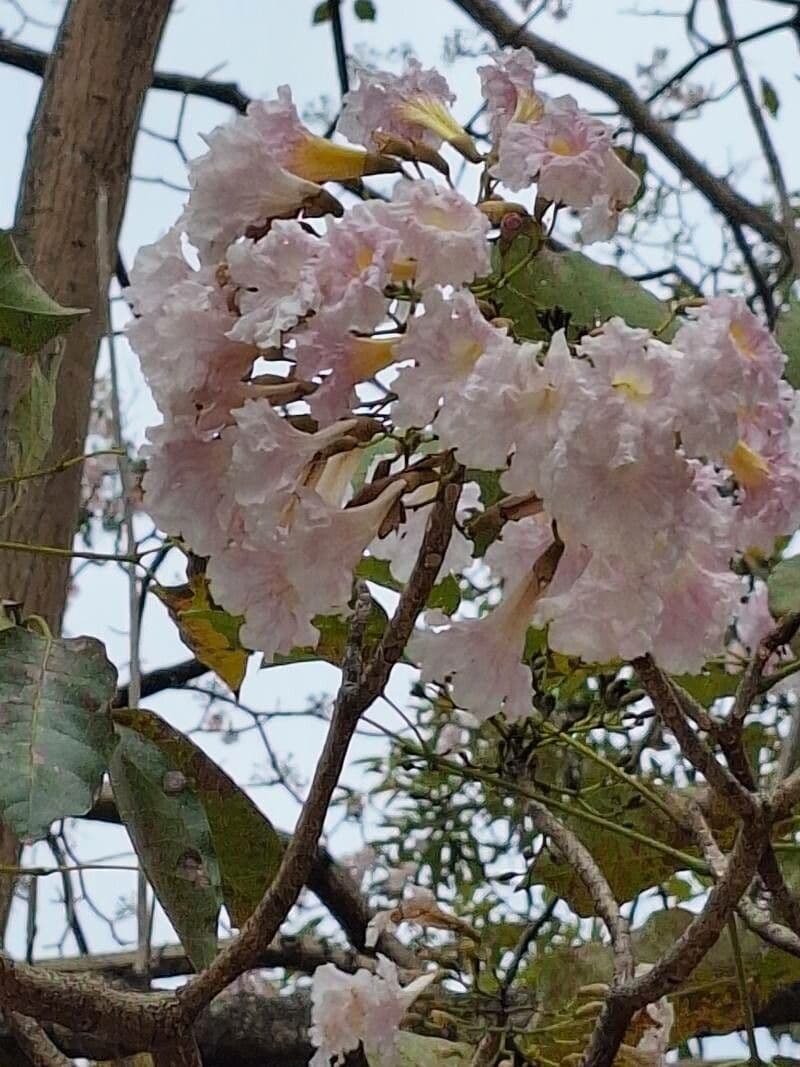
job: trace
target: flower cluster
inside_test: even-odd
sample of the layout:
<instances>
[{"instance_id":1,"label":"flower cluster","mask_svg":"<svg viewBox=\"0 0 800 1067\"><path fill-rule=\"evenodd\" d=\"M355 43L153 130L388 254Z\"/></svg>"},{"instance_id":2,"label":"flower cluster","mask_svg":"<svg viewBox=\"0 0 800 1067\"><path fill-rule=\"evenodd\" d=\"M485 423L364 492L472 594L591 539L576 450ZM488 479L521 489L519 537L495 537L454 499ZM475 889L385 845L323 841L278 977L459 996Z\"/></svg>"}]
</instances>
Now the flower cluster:
<instances>
[{"instance_id":1,"label":"flower cluster","mask_svg":"<svg viewBox=\"0 0 800 1067\"><path fill-rule=\"evenodd\" d=\"M318 138L301 124L287 88L208 137L209 151L192 165L189 202L173 230L137 256L130 294L135 316L128 332L165 421L149 432L144 504L161 526L205 558L213 597L229 611L245 616L241 639L268 660L318 642L317 617L350 612L353 573L367 555L388 561L395 581L408 580L445 465L494 472L508 500L522 503L481 557L503 588L501 602L481 618L429 617L412 644L425 680L448 681L457 705L480 717L531 713L531 676L522 659L529 627L547 625L550 648L601 664L651 653L670 671L692 671L719 651L741 587L729 564L736 554L756 546L766 551L800 519L800 479L793 391L782 379L784 355L741 299L720 296L693 310L668 340L614 318L582 336L556 331L546 344L521 340L485 299L492 291L492 227L511 207L499 199L500 183L517 193L535 186L531 217L562 204L579 211L585 240L609 236L640 183L614 150L610 130L566 97L551 99L536 89L534 56L520 49L500 54L479 72L487 109L490 147L485 157L449 111L454 98L441 74L412 63L402 76L362 71L343 108L339 130L362 148ZM442 577L472 565L469 533L479 505L477 486L468 479ZM386 195L343 207L323 183L395 173ZM440 178L453 150L481 168L482 201L475 205Z\"/></svg>"},{"instance_id":2,"label":"flower cluster","mask_svg":"<svg viewBox=\"0 0 800 1067\"><path fill-rule=\"evenodd\" d=\"M399 984L397 969L391 961L379 954L375 974L361 968L351 975L339 970L331 963L317 968L313 976L311 1040L316 1049L310 1067L327 1067L344 1062L346 1054L362 1045L367 1056L380 1057L381 1062L389 1064L396 1058L396 1034L403 1017L418 996L436 977L436 971L418 977L404 987Z\"/></svg>"}]
</instances>

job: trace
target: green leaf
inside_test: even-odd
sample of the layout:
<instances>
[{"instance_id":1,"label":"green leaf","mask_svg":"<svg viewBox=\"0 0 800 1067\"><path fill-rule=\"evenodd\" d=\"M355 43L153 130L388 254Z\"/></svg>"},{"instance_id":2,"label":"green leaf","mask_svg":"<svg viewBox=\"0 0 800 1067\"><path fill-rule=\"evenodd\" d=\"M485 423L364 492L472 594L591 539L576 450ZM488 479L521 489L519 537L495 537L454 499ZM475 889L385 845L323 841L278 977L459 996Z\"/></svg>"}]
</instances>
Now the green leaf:
<instances>
[{"instance_id":1,"label":"green leaf","mask_svg":"<svg viewBox=\"0 0 800 1067\"><path fill-rule=\"evenodd\" d=\"M271 664L263 663L264 668L292 663L324 660L338 667L341 663L346 649L349 632L349 619L334 615L320 615L313 618L313 625L320 631L320 638L315 648L307 647L295 648L288 654L276 654ZM373 600L365 631L365 651L368 653L382 637L388 622L388 617L385 611L377 602Z\"/></svg>"},{"instance_id":2,"label":"green leaf","mask_svg":"<svg viewBox=\"0 0 800 1067\"><path fill-rule=\"evenodd\" d=\"M376 9L372 0L355 0L354 7L354 12L357 18L363 21L374 21L376 17Z\"/></svg>"},{"instance_id":3,"label":"green leaf","mask_svg":"<svg viewBox=\"0 0 800 1067\"><path fill-rule=\"evenodd\" d=\"M768 579L768 604L770 612L775 618L779 618L789 613L800 610L800 555L782 561L776 565Z\"/></svg>"},{"instance_id":4,"label":"green leaf","mask_svg":"<svg viewBox=\"0 0 800 1067\"><path fill-rule=\"evenodd\" d=\"M439 610L451 616L459 607L461 600L461 592L458 580L453 574L448 574L444 579L434 586L426 604L429 609Z\"/></svg>"},{"instance_id":5,"label":"green leaf","mask_svg":"<svg viewBox=\"0 0 800 1067\"><path fill-rule=\"evenodd\" d=\"M495 299L501 314L514 320L520 336L541 340L548 336L536 314L557 308L569 314L570 335L576 335L614 316L621 316L629 325L654 330L663 328L670 315L670 307L616 268L599 264L579 252L555 252L544 248L529 263L496 291ZM503 261L503 273L507 272L527 254L527 239L517 239ZM666 331L660 335L667 339L670 333Z\"/></svg>"},{"instance_id":6,"label":"green leaf","mask_svg":"<svg viewBox=\"0 0 800 1067\"><path fill-rule=\"evenodd\" d=\"M787 356L787 361L784 372L784 376L793 387L800 388L800 300L793 298L789 300L789 306L778 318L775 329L776 340Z\"/></svg>"},{"instance_id":7,"label":"green leaf","mask_svg":"<svg viewBox=\"0 0 800 1067\"><path fill-rule=\"evenodd\" d=\"M187 584L175 587L156 586L156 596L164 603L177 626L183 641L204 665L216 672L234 693L238 693L245 674L250 653L239 641L239 630L244 620L242 616L234 616L216 605L211 598L207 581L201 573L195 573Z\"/></svg>"},{"instance_id":8,"label":"green leaf","mask_svg":"<svg viewBox=\"0 0 800 1067\"><path fill-rule=\"evenodd\" d=\"M315 7L312 17L312 25L320 24L330 20L332 15L331 0L323 0Z\"/></svg>"},{"instance_id":9,"label":"green leaf","mask_svg":"<svg viewBox=\"0 0 800 1067\"><path fill-rule=\"evenodd\" d=\"M716 699L732 695L736 690L741 677L737 674L728 672L722 664L709 662L698 675L684 675L676 676L675 680L692 696L705 707L709 707Z\"/></svg>"},{"instance_id":10,"label":"green leaf","mask_svg":"<svg viewBox=\"0 0 800 1067\"><path fill-rule=\"evenodd\" d=\"M762 104L772 117L776 119L780 106L780 101L777 93L771 82L766 78L762 76L760 82Z\"/></svg>"},{"instance_id":11,"label":"green leaf","mask_svg":"<svg viewBox=\"0 0 800 1067\"><path fill-rule=\"evenodd\" d=\"M422 1036L406 1031L398 1031L396 1037L396 1056L389 1059L375 1053L370 1054L370 1067L468 1067L475 1052L474 1048L464 1043L447 1041L439 1038Z\"/></svg>"},{"instance_id":12,"label":"green leaf","mask_svg":"<svg viewBox=\"0 0 800 1067\"><path fill-rule=\"evenodd\" d=\"M563 819L598 860L616 898L621 902L630 900L643 890L663 883L683 866L680 860L649 846L646 840L637 840L575 816ZM688 837L635 790L621 783L616 783L591 792L590 797L592 810L602 816L611 824L624 827L647 839L687 852L694 852ZM533 866L533 878L564 899L579 916L588 917L595 914L594 905L582 882L571 867L560 856L546 849L537 858ZM658 786L651 784L650 788L656 792Z\"/></svg>"},{"instance_id":13,"label":"green leaf","mask_svg":"<svg viewBox=\"0 0 800 1067\"><path fill-rule=\"evenodd\" d=\"M53 428L53 415L56 399L56 388L61 360L61 352L46 356L34 356L30 365L30 379L27 388L18 399L11 417L8 441L9 464L13 476L22 480L13 484L10 505L2 514L6 515L18 505L28 484L27 477L43 467L52 442Z\"/></svg>"},{"instance_id":14,"label":"green leaf","mask_svg":"<svg viewBox=\"0 0 800 1067\"><path fill-rule=\"evenodd\" d=\"M188 738L153 713L139 709L123 709L114 712L114 722L133 731L158 747L170 769L182 775L188 791L202 806L210 831L214 854L219 868L223 900L234 924L241 927L253 911L277 872L283 849L280 837L270 822L245 792L212 760Z\"/></svg>"},{"instance_id":15,"label":"green leaf","mask_svg":"<svg viewBox=\"0 0 800 1067\"><path fill-rule=\"evenodd\" d=\"M475 468L468 468L465 475L465 482L475 482L479 486L480 500L484 508L488 508L499 502L507 495L501 486L500 481L501 471L487 471Z\"/></svg>"},{"instance_id":16,"label":"green leaf","mask_svg":"<svg viewBox=\"0 0 800 1067\"><path fill-rule=\"evenodd\" d=\"M54 337L62 333L78 318L87 313L85 308L62 307L42 289L22 262L10 233L6 231L0 231L0 346L5 345L24 354L35 353Z\"/></svg>"},{"instance_id":17,"label":"green leaf","mask_svg":"<svg viewBox=\"0 0 800 1067\"><path fill-rule=\"evenodd\" d=\"M673 1044L701 1032L727 1033L744 1027L735 961L729 937L726 931L695 970L689 982L670 998L676 1014L672 1035ZM778 989L800 980L800 960L770 948L755 935L741 926L738 931L749 995L755 1011L759 1011ZM675 908L652 915L634 936L634 950L638 960L652 963L671 947L694 917L687 909Z\"/></svg>"},{"instance_id":18,"label":"green leaf","mask_svg":"<svg viewBox=\"0 0 800 1067\"><path fill-rule=\"evenodd\" d=\"M389 561L372 556L361 558L355 569L356 577L398 592L403 590L403 584L392 576Z\"/></svg>"},{"instance_id":19,"label":"green leaf","mask_svg":"<svg viewBox=\"0 0 800 1067\"><path fill-rule=\"evenodd\" d=\"M116 728L118 741L109 759L109 771L116 803L148 879L194 966L198 971L208 966L216 954L218 914L223 901L221 877L208 820L201 801L194 790L185 786L181 773L155 743L118 721Z\"/></svg>"},{"instance_id":20,"label":"green leaf","mask_svg":"<svg viewBox=\"0 0 800 1067\"><path fill-rule=\"evenodd\" d=\"M108 747L114 741L109 709L115 694L116 671L107 659L103 645L93 638L56 639L19 626L0 629L0 780L0 815L26 842L43 838L54 820L87 812L102 781Z\"/></svg>"}]
</instances>

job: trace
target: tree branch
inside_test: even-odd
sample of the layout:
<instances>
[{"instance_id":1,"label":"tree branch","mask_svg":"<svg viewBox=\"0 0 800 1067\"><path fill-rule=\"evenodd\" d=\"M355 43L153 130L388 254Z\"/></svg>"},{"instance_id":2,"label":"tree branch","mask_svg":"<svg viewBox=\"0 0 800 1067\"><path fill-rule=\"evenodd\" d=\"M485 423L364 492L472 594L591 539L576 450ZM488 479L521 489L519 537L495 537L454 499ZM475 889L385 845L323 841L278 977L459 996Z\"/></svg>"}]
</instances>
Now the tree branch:
<instances>
[{"instance_id":1,"label":"tree branch","mask_svg":"<svg viewBox=\"0 0 800 1067\"><path fill-rule=\"evenodd\" d=\"M493 0L453 0L456 6L490 34L500 46L526 46L534 52L539 60L555 71L572 77L596 89L611 98L637 131L649 140L677 169L725 218L734 220L753 229L769 242L786 248L785 229L767 213L736 192L727 181L712 174L670 131L668 127L656 118L626 80L598 65L574 54L528 30L524 30Z\"/></svg>"},{"instance_id":2,"label":"tree branch","mask_svg":"<svg viewBox=\"0 0 800 1067\"><path fill-rule=\"evenodd\" d=\"M427 601L450 541L460 489L459 485L446 479L431 513L416 564L396 610L369 665L364 667L361 656L361 638L369 611L369 597L360 594L351 629L352 634L343 665L343 678L335 703L331 724L304 807L274 880L239 935L196 980L180 990L177 995L183 1019L189 1022L237 976L249 968L274 937L296 899L311 870L330 801L341 774L349 744L362 713L382 692L393 667L403 651L419 614Z\"/></svg>"},{"instance_id":3,"label":"tree branch","mask_svg":"<svg viewBox=\"0 0 800 1067\"><path fill-rule=\"evenodd\" d=\"M615 980L621 984L633 976L634 962L628 923L621 914L618 903L605 876L593 856L577 837L562 823L552 815L544 805L536 801L529 801L527 807L535 827L554 842L567 864L575 870L592 900L596 911L609 931L614 957Z\"/></svg>"},{"instance_id":4,"label":"tree branch","mask_svg":"<svg viewBox=\"0 0 800 1067\"><path fill-rule=\"evenodd\" d=\"M154 72L152 79L152 88L205 98L231 107L241 113L245 112L251 99L233 82L219 82L197 76L167 72ZM13 66L39 76L43 76L49 53L0 36L0 63Z\"/></svg>"},{"instance_id":5,"label":"tree branch","mask_svg":"<svg viewBox=\"0 0 800 1067\"><path fill-rule=\"evenodd\" d=\"M9 1028L14 1037L33 1067L72 1067L72 1062L56 1046L42 1028L34 1019L16 1012L10 1012L8 1018Z\"/></svg>"},{"instance_id":6,"label":"tree branch","mask_svg":"<svg viewBox=\"0 0 800 1067\"><path fill-rule=\"evenodd\" d=\"M768 130L762 110L756 98L749 78L735 30L727 0L717 0L717 6L721 22L741 90L753 125L755 130L779 201L786 242L795 273L800 273L800 236L797 231L792 207L780 162Z\"/></svg>"},{"instance_id":7,"label":"tree branch","mask_svg":"<svg viewBox=\"0 0 800 1067\"><path fill-rule=\"evenodd\" d=\"M142 675L140 681L140 694L142 698L154 695L167 689L179 688L189 682L209 673L211 669L194 658L167 667L157 668ZM129 690L127 683L118 687L114 703L118 707L127 707L129 699Z\"/></svg>"},{"instance_id":8,"label":"tree branch","mask_svg":"<svg viewBox=\"0 0 800 1067\"><path fill-rule=\"evenodd\" d=\"M685 757L704 775L709 784L729 805L735 812L746 819L752 815L756 801L752 795L727 768L720 763L709 748L693 730L684 716L682 703L669 678L648 655L634 659L632 664L659 716L675 736Z\"/></svg>"}]
</instances>

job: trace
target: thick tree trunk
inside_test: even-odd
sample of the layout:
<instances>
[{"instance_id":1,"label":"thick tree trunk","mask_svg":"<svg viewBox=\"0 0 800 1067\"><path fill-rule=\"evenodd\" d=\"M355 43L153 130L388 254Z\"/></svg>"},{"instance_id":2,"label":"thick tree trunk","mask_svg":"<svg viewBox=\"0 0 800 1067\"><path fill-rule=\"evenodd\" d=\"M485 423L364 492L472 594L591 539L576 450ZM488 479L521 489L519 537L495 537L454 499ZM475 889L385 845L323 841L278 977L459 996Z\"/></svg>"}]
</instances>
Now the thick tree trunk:
<instances>
[{"instance_id":1,"label":"thick tree trunk","mask_svg":"<svg viewBox=\"0 0 800 1067\"><path fill-rule=\"evenodd\" d=\"M61 303L92 309L68 334L59 380L52 445L46 466L82 452L88 421L97 348L103 332L104 312L99 294L106 290L108 279L99 277L97 246L97 198L100 187L107 189L110 248L115 248L125 200L135 137L145 90L151 82L155 53L172 0L140 0L134 5L115 0L70 0L45 75L31 132L18 205L16 231L23 258L41 284ZM77 465L66 472L29 483L20 507L0 525L0 539L70 547L78 516L80 471ZM60 624L66 598L69 560L0 551L0 596L23 602L25 612L43 615L55 630ZM5 451L9 414L16 398L27 384L28 362L20 356L0 359L0 475L9 469Z\"/></svg>"},{"instance_id":2,"label":"thick tree trunk","mask_svg":"<svg viewBox=\"0 0 800 1067\"><path fill-rule=\"evenodd\" d=\"M97 248L97 198L100 187L107 191L109 243L115 249L129 180L134 142L146 88L150 85L155 55L172 0L141 0L133 6L117 0L70 0L45 74L32 127L19 198L15 231L23 257L39 282L61 303L91 309L69 334L61 362L52 444L46 466L82 452L87 430L97 350L104 328L105 311L100 294L106 291L110 279L100 276ZM80 468L75 466L62 474L29 482L20 506L0 524L0 540L70 547L78 518ZM60 627L68 588L69 560L0 550L0 597L21 601L26 612L42 615L54 631ZM7 450L9 416L28 383L29 360L7 354L0 358L0 475L10 473ZM18 844L8 828L0 826L0 862L12 866L18 857ZM13 879L0 876L0 941L7 922Z\"/></svg>"}]
</instances>

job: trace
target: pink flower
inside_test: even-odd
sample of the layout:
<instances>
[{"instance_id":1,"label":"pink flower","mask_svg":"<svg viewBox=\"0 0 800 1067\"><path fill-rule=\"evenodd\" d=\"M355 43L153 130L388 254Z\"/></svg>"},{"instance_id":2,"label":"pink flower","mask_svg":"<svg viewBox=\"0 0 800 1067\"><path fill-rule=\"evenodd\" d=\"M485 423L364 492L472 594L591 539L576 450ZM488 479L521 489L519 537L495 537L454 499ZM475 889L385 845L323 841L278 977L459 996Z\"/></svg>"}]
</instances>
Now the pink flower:
<instances>
[{"instance_id":1,"label":"pink flower","mask_svg":"<svg viewBox=\"0 0 800 1067\"><path fill-rule=\"evenodd\" d=\"M543 550L552 539L550 531L544 527L534 531L536 536L528 539L532 550L529 559L529 568L520 575L517 581L508 583L499 605L480 619L468 619L451 623L446 629L421 631L413 636L409 648L410 655L419 662L422 682L444 681L450 685L455 703L482 721L502 711L510 720L523 718L532 712L532 681L529 667L522 662L526 637L540 593L539 584L533 568L538 558L534 545L538 541ZM529 536L534 527L530 525L523 533Z\"/></svg>"},{"instance_id":2,"label":"pink flower","mask_svg":"<svg viewBox=\"0 0 800 1067\"><path fill-rule=\"evenodd\" d=\"M321 186L281 166L273 149L264 139L249 116L240 117L219 127L204 138L210 150L189 164L190 197L178 224L203 254L215 255L250 226L262 226L267 220L296 215L302 208L311 209L318 203L330 210L333 202L324 200Z\"/></svg>"},{"instance_id":3,"label":"pink flower","mask_svg":"<svg viewBox=\"0 0 800 1067\"><path fill-rule=\"evenodd\" d=\"M414 360L416 367L402 369L392 386L399 399L393 410L393 417L397 426L425 426L436 413L440 397L456 396L478 361L489 349L507 340L507 335L489 324L481 313L473 296L467 290L459 290L448 300L438 290L432 289L425 294L425 314L412 319L403 338L396 347L397 361Z\"/></svg>"},{"instance_id":4,"label":"pink flower","mask_svg":"<svg viewBox=\"0 0 800 1067\"><path fill-rule=\"evenodd\" d=\"M379 559L388 560L393 577L400 582L406 582L410 577L421 546L429 514L429 505L434 501L438 486L434 483L420 487L403 498L406 521L386 536L376 540L370 546L370 554ZM472 563L472 544L455 526L438 576L461 572ZM470 482L463 487L458 505L457 521L462 521L472 510L477 510L480 496L478 486Z\"/></svg>"},{"instance_id":5,"label":"pink flower","mask_svg":"<svg viewBox=\"0 0 800 1067\"><path fill-rule=\"evenodd\" d=\"M252 102L248 108L247 119L260 137L265 149L280 166L304 179L314 182L356 178L368 173L386 172L400 169L392 160L377 161L374 156L368 156L362 151L313 134L301 121L293 103L290 87L285 85L278 87L278 100Z\"/></svg>"},{"instance_id":6,"label":"pink flower","mask_svg":"<svg viewBox=\"0 0 800 1067\"><path fill-rule=\"evenodd\" d=\"M542 116L544 102L534 91L534 78L537 64L532 52L526 48L500 50L492 54L493 66L478 67L482 93L487 105L490 135L493 143L497 146L504 131L511 122L531 122Z\"/></svg>"},{"instance_id":7,"label":"pink flower","mask_svg":"<svg viewBox=\"0 0 800 1067\"><path fill-rule=\"evenodd\" d=\"M731 613L741 591L740 580L729 569L719 570L712 561L703 560L703 552L687 552L670 574L660 578L658 586L662 607L658 628L653 631L651 652L661 667L673 673L698 673L710 657L720 654Z\"/></svg>"},{"instance_id":8,"label":"pink flower","mask_svg":"<svg viewBox=\"0 0 800 1067\"><path fill-rule=\"evenodd\" d=\"M537 180L538 196L577 208L589 207L602 186L606 167L606 155L610 148L610 132L604 124L578 109L573 98L567 97L551 102L540 120L536 122L513 122L508 125L501 139L497 164L491 170L511 190L521 190Z\"/></svg>"},{"instance_id":9,"label":"pink flower","mask_svg":"<svg viewBox=\"0 0 800 1067\"><path fill-rule=\"evenodd\" d=\"M265 664L270 664L277 653L287 654L297 647L315 647L319 639L319 631L311 623L311 616L286 570L287 543L277 539L249 547L236 542L215 551L208 562L206 572L214 600L232 614L246 616L238 636L245 647L263 652Z\"/></svg>"},{"instance_id":10,"label":"pink flower","mask_svg":"<svg viewBox=\"0 0 800 1067\"><path fill-rule=\"evenodd\" d=\"M605 167L601 187L594 195L590 204L579 213L581 222L580 238L586 244L610 239L616 233L621 210L632 203L638 192L641 181L638 175L631 169L625 165L613 149L609 149L605 158Z\"/></svg>"},{"instance_id":11,"label":"pink flower","mask_svg":"<svg viewBox=\"0 0 800 1067\"><path fill-rule=\"evenodd\" d=\"M674 393L674 381L677 358L670 347L654 339L647 330L631 328L619 317L613 317L599 330L584 337L579 347L579 353L590 360L593 370L582 378L593 398L585 397L583 402L602 405L613 435L618 439L614 462L623 462L637 459L645 452L653 439L657 438L667 452L674 447L672 435L678 415Z\"/></svg>"},{"instance_id":12,"label":"pink flower","mask_svg":"<svg viewBox=\"0 0 800 1067\"><path fill-rule=\"evenodd\" d=\"M396 361L397 337L364 337L351 332L349 328L352 318L348 301L320 311L302 328L292 332L293 347L285 349L285 357L294 359L299 375L306 379L322 377L322 384L307 400L315 417L323 423L344 416L360 402L355 390L356 384L372 378L379 372Z\"/></svg>"},{"instance_id":13,"label":"pink flower","mask_svg":"<svg viewBox=\"0 0 800 1067\"><path fill-rule=\"evenodd\" d=\"M280 346L283 333L297 324L300 319L319 306L320 295L311 264L318 251L319 239L311 235L296 221L275 221L267 235L258 241L243 241L229 246L226 256L232 282L237 288L237 303L241 314L228 333L231 338L255 344L262 348Z\"/></svg>"},{"instance_id":14,"label":"pink flower","mask_svg":"<svg viewBox=\"0 0 800 1067\"><path fill-rule=\"evenodd\" d=\"M286 419L277 414L266 400L250 400L233 412L237 427L230 470L232 491L238 503L245 511L247 533L258 540L272 537L277 530L291 528L301 507L300 492L315 490L322 479L327 463L319 459L320 455L332 450L340 443L345 444L347 434L357 426L357 419L343 420L315 433L305 433L298 430ZM342 502L337 499L328 501L338 508Z\"/></svg>"},{"instance_id":15,"label":"pink flower","mask_svg":"<svg viewBox=\"0 0 800 1067\"><path fill-rule=\"evenodd\" d=\"M502 476L503 488L512 493L525 493L535 490L544 480L544 466L559 439L573 432L580 424L582 417L581 382L586 370L585 364L574 359L562 329L553 336L541 367L531 346L522 346L518 360L504 363L505 373L509 376L512 401L510 421L514 429L515 448L510 470Z\"/></svg>"},{"instance_id":16,"label":"pink flower","mask_svg":"<svg viewBox=\"0 0 800 1067\"><path fill-rule=\"evenodd\" d=\"M683 446L690 455L703 456L720 461L732 450L741 434L740 419L763 404L778 404L781 388L780 383L785 357L769 333L752 314L741 299L723 296L712 299L703 307L692 312L692 319L681 327L674 338L673 347L683 353L676 375L676 396L681 408L680 430Z\"/></svg>"},{"instance_id":17,"label":"pink flower","mask_svg":"<svg viewBox=\"0 0 800 1067\"><path fill-rule=\"evenodd\" d=\"M415 284L421 289L436 284L458 286L490 271L490 251L487 239L490 223L486 216L458 192L425 180L401 180L395 186L390 207L375 207L387 225L395 227L402 238L402 255L415 261Z\"/></svg>"},{"instance_id":18,"label":"pink flower","mask_svg":"<svg viewBox=\"0 0 800 1067\"><path fill-rule=\"evenodd\" d=\"M292 509L291 522L277 527L269 521L250 523L252 510L247 514L248 534L211 558L207 570L214 599L232 613L246 616L240 635L246 646L263 652L266 664L271 662L276 654L288 654L294 647L315 647L320 636L312 620L319 615L348 615L354 569L403 487L394 483L369 504L342 510L327 503L313 490L302 487L295 488L296 504Z\"/></svg>"},{"instance_id":19,"label":"pink flower","mask_svg":"<svg viewBox=\"0 0 800 1067\"><path fill-rule=\"evenodd\" d=\"M400 987L396 965L379 954L375 974L361 968L352 975L340 971L331 963L317 968L312 978L312 1021L310 1037L316 1051L311 1061L311 1067L329 1067L332 1058L336 1064L343 1063L346 1054L362 1045L366 1055L388 1065L396 1060L396 1034L406 1013L420 993L436 979L436 971L420 976L404 987Z\"/></svg>"},{"instance_id":20,"label":"pink flower","mask_svg":"<svg viewBox=\"0 0 800 1067\"><path fill-rule=\"evenodd\" d=\"M195 435L192 417L180 417L163 426L151 427L148 431L148 444L141 452L148 465L143 481L145 508L162 530L173 535L179 535L196 554L206 556L223 549L237 525L237 509L227 474L231 458L231 443L229 435L203 442Z\"/></svg>"},{"instance_id":21,"label":"pink flower","mask_svg":"<svg viewBox=\"0 0 800 1067\"><path fill-rule=\"evenodd\" d=\"M227 335L234 320L227 306L223 292L216 285L203 283L203 275L191 272L189 277L172 285L163 295L159 308L130 321L127 330L130 342L140 359L142 368L155 400L163 413L194 414L198 422L198 430L216 430L227 421L230 407L242 399L241 380L251 368L255 354L252 347L230 340Z\"/></svg>"},{"instance_id":22,"label":"pink flower","mask_svg":"<svg viewBox=\"0 0 800 1067\"><path fill-rule=\"evenodd\" d=\"M573 584L565 589L552 590L539 601L534 618L536 625L549 624L549 644L554 650L579 657L587 662L607 663L619 659L630 659L649 651L660 614L661 600L657 593L642 580L646 572L633 569L629 560L619 557L604 558L594 555L579 574Z\"/></svg>"},{"instance_id":23,"label":"pink flower","mask_svg":"<svg viewBox=\"0 0 800 1067\"><path fill-rule=\"evenodd\" d=\"M130 272L130 284L124 293L136 316L149 316L159 311L163 303L165 294L180 282L191 278L195 272L190 267L183 253L180 230L174 225L165 235L155 242L139 248Z\"/></svg>"},{"instance_id":24,"label":"pink flower","mask_svg":"<svg viewBox=\"0 0 800 1067\"><path fill-rule=\"evenodd\" d=\"M362 67L358 69L358 85L347 94L337 128L341 134L356 143L381 149L387 140L396 139L422 143L437 150L445 140L474 160L480 158L471 139L450 113L449 106L455 99L445 79L434 69L424 69L416 59L410 58L404 74L398 76L388 72L371 72Z\"/></svg>"},{"instance_id":25,"label":"pink flower","mask_svg":"<svg viewBox=\"0 0 800 1067\"><path fill-rule=\"evenodd\" d=\"M320 293L320 305L328 309L337 304L346 305L350 316L349 329L369 332L385 317L386 301L382 290L391 279L393 263L400 257L401 238L398 232L385 224L379 205L364 203L351 208L345 217L332 223L319 243L319 250L313 265L314 278Z\"/></svg>"},{"instance_id":26,"label":"pink flower","mask_svg":"<svg viewBox=\"0 0 800 1067\"><path fill-rule=\"evenodd\" d=\"M750 433L747 440L741 439L727 458L727 465L733 472L739 486L738 498L739 504L736 529L738 547L744 551L755 546L772 553L776 537L793 533L800 522L800 456L791 446L789 435L758 435Z\"/></svg>"}]
</instances>

